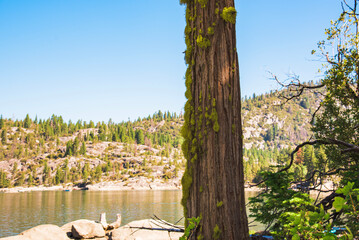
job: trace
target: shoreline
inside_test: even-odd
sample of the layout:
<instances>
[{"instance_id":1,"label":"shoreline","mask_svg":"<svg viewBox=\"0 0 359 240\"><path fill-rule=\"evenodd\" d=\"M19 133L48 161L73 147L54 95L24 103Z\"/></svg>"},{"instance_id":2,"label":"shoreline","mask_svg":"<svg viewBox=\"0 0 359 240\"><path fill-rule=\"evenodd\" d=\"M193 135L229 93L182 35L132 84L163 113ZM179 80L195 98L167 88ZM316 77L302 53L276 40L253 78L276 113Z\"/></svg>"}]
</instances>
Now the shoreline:
<instances>
[{"instance_id":1,"label":"shoreline","mask_svg":"<svg viewBox=\"0 0 359 240\"><path fill-rule=\"evenodd\" d=\"M11 193L34 192L57 191L64 191L68 192L73 191L132 191L155 190L180 190L183 188L175 183L162 183L156 182L144 184L142 182L138 182L130 184L124 182L112 181L106 182L100 182L98 183L85 185L84 187L80 187L70 184L65 185L47 186L42 185L38 186L24 187L0 188L0 193Z\"/></svg>"},{"instance_id":2,"label":"shoreline","mask_svg":"<svg viewBox=\"0 0 359 240\"><path fill-rule=\"evenodd\" d=\"M106 181L87 185L83 187L79 187L74 185L69 184L65 185L47 186L42 185L38 186L24 187L0 188L0 193L13 193L34 192L57 191L119 191L138 191L175 190L181 190L183 187L175 182L170 182L164 183L156 181L150 183L136 182L129 184L125 182L115 181ZM245 188L245 191L252 192L257 192L261 190L261 188L253 187L251 188Z\"/></svg>"}]
</instances>

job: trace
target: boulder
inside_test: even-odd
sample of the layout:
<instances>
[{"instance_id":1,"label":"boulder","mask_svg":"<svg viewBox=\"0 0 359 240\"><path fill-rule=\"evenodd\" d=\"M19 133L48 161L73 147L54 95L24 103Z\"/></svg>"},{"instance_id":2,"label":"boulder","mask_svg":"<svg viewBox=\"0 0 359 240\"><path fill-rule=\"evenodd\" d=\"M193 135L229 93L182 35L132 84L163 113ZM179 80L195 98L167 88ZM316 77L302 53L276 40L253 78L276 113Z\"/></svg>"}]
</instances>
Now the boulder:
<instances>
[{"instance_id":1,"label":"boulder","mask_svg":"<svg viewBox=\"0 0 359 240\"><path fill-rule=\"evenodd\" d=\"M87 221L89 220L82 219L81 220L77 220L72 222L66 223L65 225L61 226L61 229L66 233L68 237L72 237L72 227L74 223L83 221Z\"/></svg>"},{"instance_id":2,"label":"boulder","mask_svg":"<svg viewBox=\"0 0 359 240\"><path fill-rule=\"evenodd\" d=\"M134 236L131 235L132 232L130 228L124 226L120 228L111 232L110 235L110 239L113 240L136 240Z\"/></svg>"},{"instance_id":3,"label":"boulder","mask_svg":"<svg viewBox=\"0 0 359 240\"><path fill-rule=\"evenodd\" d=\"M23 232L16 236L1 238L1 240L69 240L69 239L64 231L59 227L55 225L47 224L45 225L40 225L27 230Z\"/></svg>"},{"instance_id":4,"label":"boulder","mask_svg":"<svg viewBox=\"0 0 359 240\"><path fill-rule=\"evenodd\" d=\"M69 239L64 231L59 227L55 225L47 224L45 225L40 225L25 231L16 236L1 238L1 240L69 240Z\"/></svg>"},{"instance_id":5,"label":"boulder","mask_svg":"<svg viewBox=\"0 0 359 240\"><path fill-rule=\"evenodd\" d=\"M27 240L23 237L25 236L18 235L16 236L7 237L3 238L0 238L0 240Z\"/></svg>"},{"instance_id":6,"label":"boulder","mask_svg":"<svg viewBox=\"0 0 359 240\"><path fill-rule=\"evenodd\" d=\"M76 220L78 221L73 222L71 230L72 236L74 238L78 238L82 239L99 238L105 237L106 234L105 231L100 223L97 223L93 221L85 220Z\"/></svg>"},{"instance_id":7,"label":"boulder","mask_svg":"<svg viewBox=\"0 0 359 240\"><path fill-rule=\"evenodd\" d=\"M168 228L168 226L159 224L158 222L154 223L151 219L136 221L131 222L126 225L110 232L110 239L115 240L177 240L184 234L181 232L171 232L159 230L152 230L140 229L141 227L150 228Z\"/></svg>"},{"instance_id":8,"label":"boulder","mask_svg":"<svg viewBox=\"0 0 359 240\"><path fill-rule=\"evenodd\" d=\"M72 230L73 225L86 225L95 226L95 228L98 228L98 225L102 225L101 224L94 222L96 221L92 221L85 219L81 219L79 220L75 220L77 221L70 222L62 226L61 229L66 232L68 237L73 238L74 236ZM100 233L103 234L103 232ZM101 236L102 237L105 235Z\"/></svg>"}]
</instances>

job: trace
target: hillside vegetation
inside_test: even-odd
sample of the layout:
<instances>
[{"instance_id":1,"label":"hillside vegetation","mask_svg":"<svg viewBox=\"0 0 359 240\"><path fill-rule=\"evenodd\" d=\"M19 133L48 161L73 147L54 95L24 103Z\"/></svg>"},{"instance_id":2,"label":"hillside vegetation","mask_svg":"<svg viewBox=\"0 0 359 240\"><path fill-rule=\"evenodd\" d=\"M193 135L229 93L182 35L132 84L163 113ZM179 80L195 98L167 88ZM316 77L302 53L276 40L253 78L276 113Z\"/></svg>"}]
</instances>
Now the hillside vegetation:
<instances>
[{"instance_id":1,"label":"hillside vegetation","mask_svg":"<svg viewBox=\"0 0 359 240\"><path fill-rule=\"evenodd\" d=\"M148 182L158 181L163 182L170 181L179 186L181 177L184 170L185 162L181 149L182 138L180 134L180 130L183 123L183 116L159 111L154 114L145 118L120 123L106 122L64 122L61 116L53 116L46 120L31 119L27 114L24 120L0 119L1 142L0 147L0 187L48 185L54 185L70 183L79 184L86 184L104 181L120 181L127 182L133 179L143 178ZM242 105L245 170L245 178L250 182L259 180L258 173L267 169L272 165L282 165L287 162L289 149L296 144L309 138L311 134L310 127L310 117L315 106L319 105L316 94L308 93L304 96L304 100L294 100L282 105L278 98L278 91L243 99ZM309 147L298 155L296 171L298 176L305 176L307 170L316 164L316 156L325 154Z\"/></svg>"}]
</instances>

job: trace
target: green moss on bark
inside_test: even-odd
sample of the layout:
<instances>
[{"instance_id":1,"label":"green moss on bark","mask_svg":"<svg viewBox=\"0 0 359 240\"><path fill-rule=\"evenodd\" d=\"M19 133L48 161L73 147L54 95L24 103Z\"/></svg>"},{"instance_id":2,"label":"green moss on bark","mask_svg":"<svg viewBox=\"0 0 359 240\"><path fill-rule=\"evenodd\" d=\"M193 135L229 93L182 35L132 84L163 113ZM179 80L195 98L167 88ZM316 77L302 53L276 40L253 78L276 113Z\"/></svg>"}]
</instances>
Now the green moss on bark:
<instances>
[{"instance_id":1,"label":"green moss on bark","mask_svg":"<svg viewBox=\"0 0 359 240\"><path fill-rule=\"evenodd\" d=\"M217 224L214 228L213 233L214 231L213 235L213 239L218 240L220 238L222 231L220 230L218 225Z\"/></svg>"},{"instance_id":2,"label":"green moss on bark","mask_svg":"<svg viewBox=\"0 0 359 240\"><path fill-rule=\"evenodd\" d=\"M203 9L204 8L205 8L208 2L208 0L198 0L198 1Z\"/></svg>"},{"instance_id":3,"label":"green moss on bark","mask_svg":"<svg viewBox=\"0 0 359 240\"><path fill-rule=\"evenodd\" d=\"M237 12L235 8L233 7L225 7L222 12L221 16L225 21L230 23L235 24L236 20Z\"/></svg>"},{"instance_id":4,"label":"green moss on bark","mask_svg":"<svg viewBox=\"0 0 359 240\"><path fill-rule=\"evenodd\" d=\"M200 48L204 49L208 48L211 44L209 40L210 39L208 39L204 37L201 34L197 36L197 41L196 39L197 44Z\"/></svg>"}]
</instances>

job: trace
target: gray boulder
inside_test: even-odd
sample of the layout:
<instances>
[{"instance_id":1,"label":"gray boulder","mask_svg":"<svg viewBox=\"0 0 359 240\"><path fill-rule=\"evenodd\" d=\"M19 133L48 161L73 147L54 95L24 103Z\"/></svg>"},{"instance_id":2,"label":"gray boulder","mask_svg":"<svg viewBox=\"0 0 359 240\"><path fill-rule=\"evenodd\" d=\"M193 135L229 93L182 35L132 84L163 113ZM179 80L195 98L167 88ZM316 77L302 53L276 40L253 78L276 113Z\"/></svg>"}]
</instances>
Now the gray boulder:
<instances>
[{"instance_id":1,"label":"gray boulder","mask_svg":"<svg viewBox=\"0 0 359 240\"><path fill-rule=\"evenodd\" d=\"M105 237L106 234L105 231L100 223L97 223L93 221L85 220L76 220L72 225L71 231L72 235L73 238L86 239L96 238L100 238Z\"/></svg>"},{"instance_id":2,"label":"gray boulder","mask_svg":"<svg viewBox=\"0 0 359 240\"><path fill-rule=\"evenodd\" d=\"M0 238L0 240L25 240L24 237L25 236L18 235L16 236L7 237L3 238Z\"/></svg>"},{"instance_id":3,"label":"gray boulder","mask_svg":"<svg viewBox=\"0 0 359 240\"><path fill-rule=\"evenodd\" d=\"M47 224L45 225L40 225L33 228L27 230L19 234L20 235L5 238L1 238L1 240L69 240L69 239L64 231L59 227L55 225Z\"/></svg>"},{"instance_id":4,"label":"gray boulder","mask_svg":"<svg viewBox=\"0 0 359 240\"><path fill-rule=\"evenodd\" d=\"M66 232L68 237L73 238L86 238L84 237L80 237L80 235L86 236L90 238L89 236L93 236L91 238L97 237L91 235L96 235L100 238L105 236L105 232L103 229L101 224L94 221L92 221L84 219L80 219L66 224L61 227L62 230ZM75 228L72 227L75 226ZM86 227L83 226L88 226Z\"/></svg>"}]
</instances>

